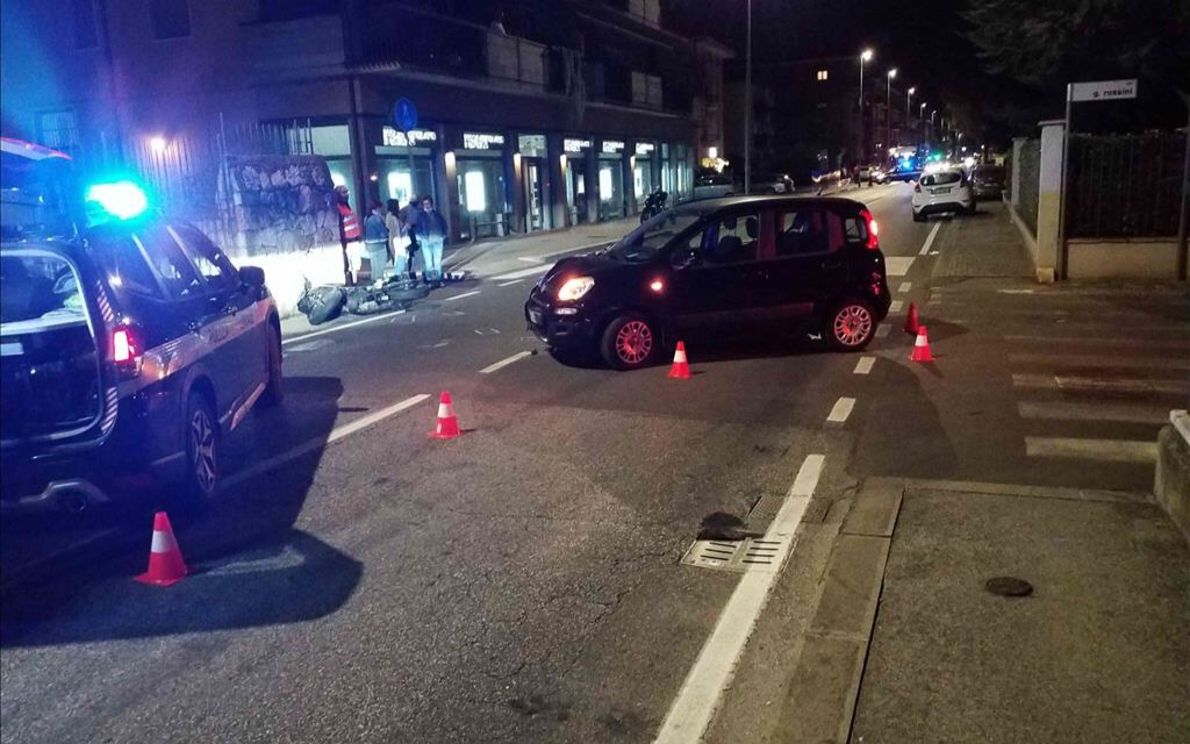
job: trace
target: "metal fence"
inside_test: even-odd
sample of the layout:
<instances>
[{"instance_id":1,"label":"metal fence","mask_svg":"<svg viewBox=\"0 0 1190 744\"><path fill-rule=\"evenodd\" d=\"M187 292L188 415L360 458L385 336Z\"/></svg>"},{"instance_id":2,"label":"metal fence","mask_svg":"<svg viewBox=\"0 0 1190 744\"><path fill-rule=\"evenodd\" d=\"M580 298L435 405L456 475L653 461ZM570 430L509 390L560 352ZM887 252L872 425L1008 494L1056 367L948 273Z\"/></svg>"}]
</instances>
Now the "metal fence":
<instances>
[{"instance_id":1,"label":"metal fence","mask_svg":"<svg viewBox=\"0 0 1190 744\"><path fill-rule=\"evenodd\" d=\"M229 156L311 154L313 149L310 121L296 121L284 123L253 123L228 126L220 115L204 129L167 139L155 138L138 141L131 154L134 166L152 190L156 201L167 211L194 223L219 244L229 247L236 246L235 204L228 184L226 166Z\"/></svg>"},{"instance_id":2,"label":"metal fence","mask_svg":"<svg viewBox=\"0 0 1190 744\"><path fill-rule=\"evenodd\" d=\"M1041 143L1039 139L1028 139L1020 149L1019 182L1012 187L1018 191L1013 196L1018 205L1019 215L1035 237L1037 233L1038 201L1039 188Z\"/></svg>"},{"instance_id":3,"label":"metal fence","mask_svg":"<svg viewBox=\"0 0 1190 744\"><path fill-rule=\"evenodd\" d=\"M1177 235L1185 141L1185 135L1175 132L1115 136L1075 135L1070 140L1066 218L1066 236L1073 237L1169 237Z\"/></svg>"}]
</instances>

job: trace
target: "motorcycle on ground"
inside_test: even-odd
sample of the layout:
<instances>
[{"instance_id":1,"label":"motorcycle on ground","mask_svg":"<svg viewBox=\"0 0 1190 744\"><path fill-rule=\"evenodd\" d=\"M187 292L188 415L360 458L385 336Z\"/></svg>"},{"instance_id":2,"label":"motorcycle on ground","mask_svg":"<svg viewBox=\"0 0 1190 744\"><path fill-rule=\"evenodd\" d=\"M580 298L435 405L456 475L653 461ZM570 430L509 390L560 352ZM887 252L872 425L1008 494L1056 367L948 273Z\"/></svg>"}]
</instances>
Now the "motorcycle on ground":
<instances>
[{"instance_id":1,"label":"motorcycle on ground","mask_svg":"<svg viewBox=\"0 0 1190 744\"><path fill-rule=\"evenodd\" d=\"M665 210L668 198L668 194L659 187L646 197L645 204L640 214L640 220L642 224L652 218L658 215Z\"/></svg>"}]
</instances>

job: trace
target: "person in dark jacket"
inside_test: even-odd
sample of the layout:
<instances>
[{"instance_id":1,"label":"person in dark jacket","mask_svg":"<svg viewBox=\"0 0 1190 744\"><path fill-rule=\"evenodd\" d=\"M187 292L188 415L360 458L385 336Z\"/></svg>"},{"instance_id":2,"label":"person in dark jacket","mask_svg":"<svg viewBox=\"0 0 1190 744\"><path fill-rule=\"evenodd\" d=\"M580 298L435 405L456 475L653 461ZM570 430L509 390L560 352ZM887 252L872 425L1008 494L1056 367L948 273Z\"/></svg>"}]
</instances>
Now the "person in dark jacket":
<instances>
[{"instance_id":1,"label":"person in dark jacket","mask_svg":"<svg viewBox=\"0 0 1190 744\"><path fill-rule=\"evenodd\" d=\"M385 223L385 213L384 206L378 202L373 202L364 226L364 240L367 254L370 261L370 277L373 282L382 279L387 265L389 233Z\"/></svg>"},{"instance_id":2,"label":"person in dark jacket","mask_svg":"<svg viewBox=\"0 0 1190 744\"><path fill-rule=\"evenodd\" d=\"M429 196L422 199L422 209L418 212L414 223L418 241L423 257L425 279L427 283L439 283L442 278L442 255L447 232L447 226L444 217L434 208L433 201Z\"/></svg>"}]
</instances>

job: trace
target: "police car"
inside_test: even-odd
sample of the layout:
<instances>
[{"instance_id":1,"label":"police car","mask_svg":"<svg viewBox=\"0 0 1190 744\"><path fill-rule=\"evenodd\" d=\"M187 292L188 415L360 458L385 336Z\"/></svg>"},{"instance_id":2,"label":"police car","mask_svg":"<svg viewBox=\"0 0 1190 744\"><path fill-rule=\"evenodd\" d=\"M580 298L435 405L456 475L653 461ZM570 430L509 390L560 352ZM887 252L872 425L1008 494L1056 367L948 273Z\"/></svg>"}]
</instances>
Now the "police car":
<instances>
[{"instance_id":1,"label":"police car","mask_svg":"<svg viewBox=\"0 0 1190 744\"><path fill-rule=\"evenodd\" d=\"M277 404L282 398L282 361L278 312L259 267L237 267L195 226L154 213L143 190L131 181L105 181L86 188L85 211L72 215L41 172L65 154L4 139L3 235L0 244L0 508L56 507L76 511L160 484L171 498L208 499L218 491L221 473L221 444L255 406Z\"/></svg>"}]
</instances>

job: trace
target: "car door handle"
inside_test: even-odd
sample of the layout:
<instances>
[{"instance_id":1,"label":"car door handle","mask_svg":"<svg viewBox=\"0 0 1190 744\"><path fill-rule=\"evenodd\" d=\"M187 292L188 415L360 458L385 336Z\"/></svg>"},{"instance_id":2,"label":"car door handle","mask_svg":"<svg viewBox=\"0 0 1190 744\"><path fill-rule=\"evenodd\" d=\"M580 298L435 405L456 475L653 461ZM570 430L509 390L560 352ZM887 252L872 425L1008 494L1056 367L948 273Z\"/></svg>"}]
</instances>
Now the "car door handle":
<instances>
[{"instance_id":1,"label":"car door handle","mask_svg":"<svg viewBox=\"0 0 1190 744\"><path fill-rule=\"evenodd\" d=\"M186 323L186 327L188 331L195 334L199 334L203 326L202 322L195 320L193 320Z\"/></svg>"}]
</instances>

